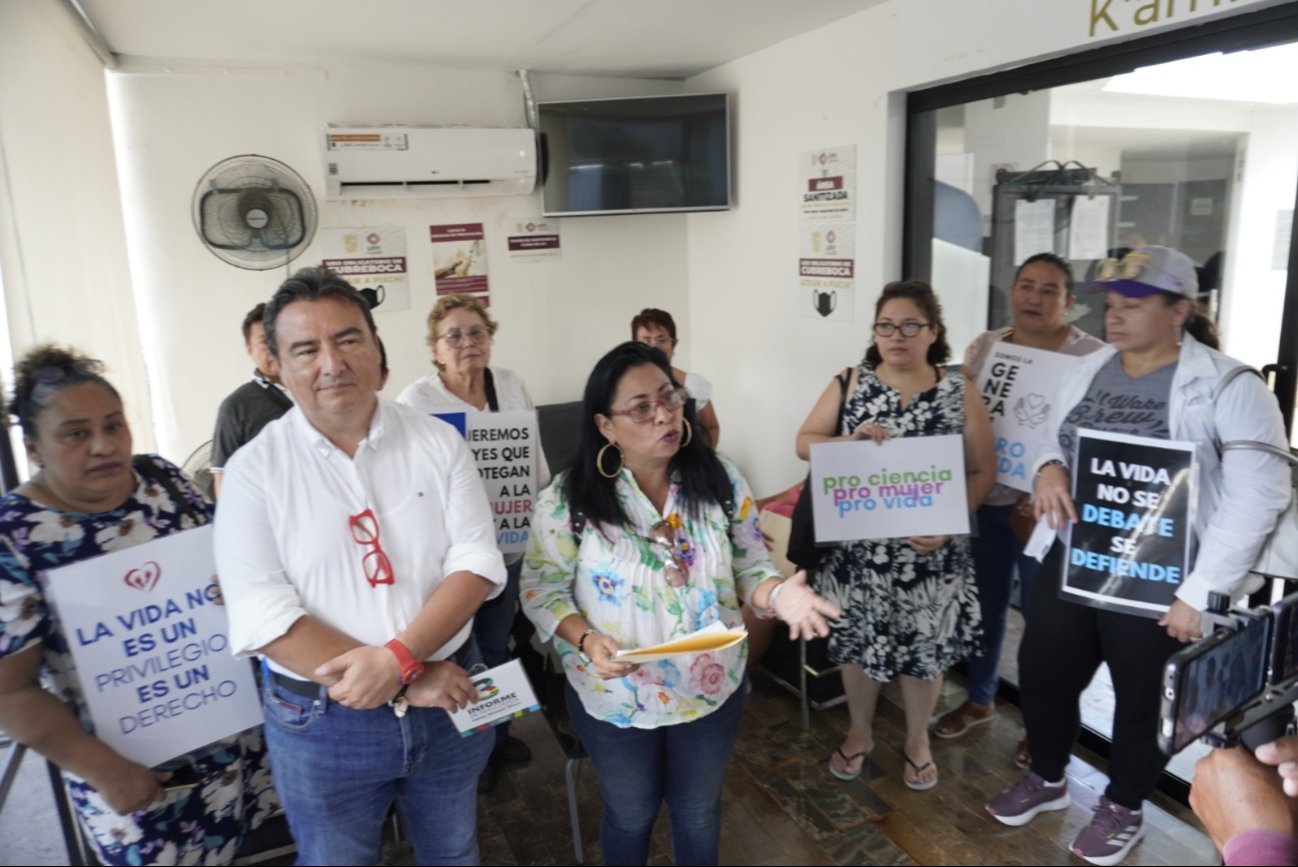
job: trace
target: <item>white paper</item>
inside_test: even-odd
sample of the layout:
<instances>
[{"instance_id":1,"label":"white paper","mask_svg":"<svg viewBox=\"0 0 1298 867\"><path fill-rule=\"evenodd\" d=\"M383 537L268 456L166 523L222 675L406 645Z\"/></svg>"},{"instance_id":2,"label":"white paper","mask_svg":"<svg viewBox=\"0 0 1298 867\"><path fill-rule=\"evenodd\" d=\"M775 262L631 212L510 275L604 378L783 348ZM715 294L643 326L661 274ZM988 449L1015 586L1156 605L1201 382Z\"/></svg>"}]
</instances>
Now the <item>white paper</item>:
<instances>
[{"instance_id":1,"label":"white paper","mask_svg":"<svg viewBox=\"0 0 1298 867\"><path fill-rule=\"evenodd\" d=\"M547 259L557 259L561 257L559 222L557 218L528 217L517 217L509 221L509 231L506 238L510 259L514 261L539 261Z\"/></svg>"},{"instance_id":2,"label":"white paper","mask_svg":"<svg viewBox=\"0 0 1298 867\"><path fill-rule=\"evenodd\" d=\"M405 228L370 227L366 228L337 228L321 229L317 239L322 251L322 264L341 275L358 290L373 289L381 295L381 303L375 309L376 314L408 310L410 306Z\"/></svg>"},{"instance_id":3,"label":"white paper","mask_svg":"<svg viewBox=\"0 0 1298 867\"><path fill-rule=\"evenodd\" d=\"M455 427L468 443L491 505L497 546L504 553L520 553L526 550L530 536L531 519L537 487L537 453L541 447L537 430L537 413L533 410L496 412L460 411L431 413L436 417Z\"/></svg>"},{"instance_id":4,"label":"white paper","mask_svg":"<svg viewBox=\"0 0 1298 867\"><path fill-rule=\"evenodd\" d=\"M1055 214L1055 199L1044 198L1034 201L1020 199L1015 202L1015 244L1013 261L1018 263L1033 255L1044 252L1055 252L1054 240L1055 236L1054 220Z\"/></svg>"},{"instance_id":5,"label":"white paper","mask_svg":"<svg viewBox=\"0 0 1298 867\"><path fill-rule=\"evenodd\" d=\"M853 322L855 293L855 223L808 223L800 226L797 292L797 303L804 317L844 322Z\"/></svg>"},{"instance_id":6,"label":"white paper","mask_svg":"<svg viewBox=\"0 0 1298 867\"><path fill-rule=\"evenodd\" d=\"M1068 259L1103 259L1108 255L1109 243L1109 216L1112 197L1107 195L1083 196L1073 198L1069 227Z\"/></svg>"},{"instance_id":7,"label":"white paper","mask_svg":"<svg viewBox=\"0 0 1298 867\"><path fill-rule=\"evenodd\" d=\"M818 542L895 538L923 535L956 535L970 532L965 473L963 438L959 435L934 436L891 438L880 444L869 441L819 443L812 445L810 458L815 536Z\"/></svg>"},{"instance_id":8,"label":"white paper","mask_svg":"<svg viewBox=\"0 0 1298 867\"><path fill-rule=\"evenodd\" d=\"M516 659L470 677L479 696L478 702L455 712L448 712L453 722L464 737L487 730L494 726L523 716L540 708L534 691L519 661Z\"/></svg>"},{"instance_id":9,"label":"white paper","mask_svg":"<svg viewBox=\"0 0 1298 867\"><path fill-rule=\"evenodd\" d=\"M800 211L802 221L850 221L855 219L856 185L856 147L851 145L804 152L799 155L799 171L798 175Z\"/></svg>"},{"instance_id":10,"label":"white paper","mask_svg":"<svg viewBox=\"0 0 1298 867\"><path fill-rule=\"evenodd\" d=\"M229 650L227 618L216 583L211 524L49 571L43 576L47 596L58 612L76 668L76 674L98 738L128 759L151 767L262 723L262 715L250 665L246 659L236 659Z\"/></svg>"},{"instance_id":11,"label":"white paper","mask_svg":"<svg viewBox=\"0 0 1298 867\"><path fill-rule=\"evenodd\" d=\"M1080 361L1078 357L997 341L991 348L975 383L987 407L994 433L998 483L1031 493L1034 479L1032 469L1044 440L1049 411L1059 387Z\"/></svg>"}]
</instances>

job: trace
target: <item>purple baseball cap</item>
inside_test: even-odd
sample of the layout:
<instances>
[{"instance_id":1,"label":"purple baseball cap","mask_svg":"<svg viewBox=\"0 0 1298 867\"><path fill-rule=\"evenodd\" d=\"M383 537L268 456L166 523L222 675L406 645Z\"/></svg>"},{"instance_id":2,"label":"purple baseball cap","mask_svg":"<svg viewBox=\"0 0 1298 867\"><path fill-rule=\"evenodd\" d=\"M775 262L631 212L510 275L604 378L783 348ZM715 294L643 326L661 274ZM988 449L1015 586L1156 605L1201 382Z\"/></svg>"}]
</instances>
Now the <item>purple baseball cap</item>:
<instances>
[{"instance_id":1,"label":"purple baseball cap","mask_svg":"<svg viewBox=\"0 0 1298 867\"><path fill-rule=\"evenodd\" d=\"M1193 260L1183 253L1168 247L1149 245L1130 250L1120 261L1109 259L1100 264L1096 284L1127 297L1140 298L1162 292L1172 293L1194 300L1198 294L1197 272Z\"/></svg>"}]
</instances>

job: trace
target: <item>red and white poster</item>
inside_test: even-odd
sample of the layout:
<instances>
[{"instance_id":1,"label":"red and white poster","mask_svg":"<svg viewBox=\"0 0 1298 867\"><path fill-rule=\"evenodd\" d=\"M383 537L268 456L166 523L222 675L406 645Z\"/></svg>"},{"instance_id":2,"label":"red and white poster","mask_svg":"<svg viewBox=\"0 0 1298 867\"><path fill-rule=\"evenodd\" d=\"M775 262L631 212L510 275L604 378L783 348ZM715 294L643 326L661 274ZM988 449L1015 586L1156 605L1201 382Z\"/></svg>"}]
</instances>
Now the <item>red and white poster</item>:
<instances>
[{"instance_id":1,"label":"red and white poster","mask_svg":"<svg viewBox=\"0 0 1298 867\"><path fill-rule=\"evenodd\" d=\"M477 295L485 306L488 302L488 270L483 223L430 225L430 239L432 246L435 283L438 296L459 293Z\"/></svg>"},{"instance_id":2,"label":"red and white poster","mask_svg":"<svg viewBox=\"0 0 1298 867\"><path fill-rule=\"evenodd\" d=\"M811 222L830 221L835 222L855 220L856 185L856 146L842 146L801 153L799 158L800 216L802 221Z\"/></svg>"}]
</instances>

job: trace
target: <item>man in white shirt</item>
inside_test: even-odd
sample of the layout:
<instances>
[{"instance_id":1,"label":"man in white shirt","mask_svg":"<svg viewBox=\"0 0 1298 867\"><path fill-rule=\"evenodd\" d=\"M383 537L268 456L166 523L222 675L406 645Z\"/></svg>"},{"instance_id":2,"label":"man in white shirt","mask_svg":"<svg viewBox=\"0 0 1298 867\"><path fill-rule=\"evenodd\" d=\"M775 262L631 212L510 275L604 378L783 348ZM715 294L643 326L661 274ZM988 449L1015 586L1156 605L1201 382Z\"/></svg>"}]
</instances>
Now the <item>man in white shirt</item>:
<instances>
[{"instance_id":1,"label":"man in white shirt","mask_svg":"<svg viewBox=\"0 0 1298 867\"><path fill-rule=\"evenodd\" d=\"M327 270L309 267L285 281L267 306L266 337L296 406L233 456L226 468L215 531L216 559L229 616L231 648L239 655L261 654L267 665L263 700L272 770L299 850L299 864L375 864L379 859L381 823L394 799L419 863L477 863L475 784L493 747L491 736L461 737L443 709L462 707L476 696L466 670L478 661L469 628L474 611L506 581L503 560L495 545L490 509L470 453L456 430L426 415L380 399L380 346L370 309L350 285Z\"/></svg>"}]
</instances>

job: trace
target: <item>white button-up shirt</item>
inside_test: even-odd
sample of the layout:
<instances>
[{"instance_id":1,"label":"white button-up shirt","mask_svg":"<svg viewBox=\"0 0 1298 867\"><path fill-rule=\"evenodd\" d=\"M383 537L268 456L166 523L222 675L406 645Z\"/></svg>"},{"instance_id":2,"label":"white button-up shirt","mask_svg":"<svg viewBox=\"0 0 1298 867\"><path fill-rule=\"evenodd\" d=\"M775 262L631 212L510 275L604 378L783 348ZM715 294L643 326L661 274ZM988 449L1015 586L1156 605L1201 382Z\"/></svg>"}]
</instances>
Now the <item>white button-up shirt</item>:
<instances>
[{"instance_id":1,"label":"white button-up shirt","mask_svg":"<svg viewBox=\"0 0 1298 867\"><path fill-rule=\"evenodd\" d=\"M226 466L215 528L216 564L230 622L230 647L237 655L246 656L286 634L296 620L308 615L367 645L382 645L406 629L447 574L469 570L496 584L495 595L507 576L497 547L489 505L469 450L454 428L415 410L380 399L367 436L351 458L311 425L300 408L294 408L236 453ZM349 519L369 509L378 521L378 545L391 563L393 582L375 584L375 545L356 539ZM447 658L470 637L471 620L429 659ZM293 674L271 662L273 669Z\"/></svg>"}]
</instances>

